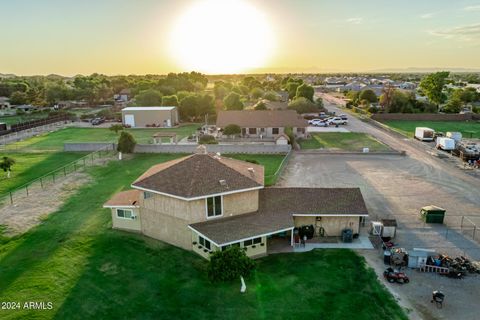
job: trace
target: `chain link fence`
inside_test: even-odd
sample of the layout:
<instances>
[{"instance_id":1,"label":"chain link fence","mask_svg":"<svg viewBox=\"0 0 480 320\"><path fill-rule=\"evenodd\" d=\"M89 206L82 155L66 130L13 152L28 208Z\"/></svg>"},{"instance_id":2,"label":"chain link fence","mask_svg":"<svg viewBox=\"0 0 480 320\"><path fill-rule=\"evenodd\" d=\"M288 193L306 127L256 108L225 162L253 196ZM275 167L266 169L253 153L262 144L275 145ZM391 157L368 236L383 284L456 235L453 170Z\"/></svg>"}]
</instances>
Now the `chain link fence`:
<instances>
[{"instance_id":1,"label":"chain link fence","mask_svg":"<svg viewBox=\"0 0 480 320\"><path fill-rule=\"evenodd\" d=\"M21 201L23 201L38 190L47 188L51 185L60 182L64 179L72 174L85 170L85 168L99 164L102 160L106 160L115 156L117 152L108 148L102 148L55 170L49 173L27 183L11 191L0 196L0 204L8 204L12 205Z\"/></svg>"}]
</instances>

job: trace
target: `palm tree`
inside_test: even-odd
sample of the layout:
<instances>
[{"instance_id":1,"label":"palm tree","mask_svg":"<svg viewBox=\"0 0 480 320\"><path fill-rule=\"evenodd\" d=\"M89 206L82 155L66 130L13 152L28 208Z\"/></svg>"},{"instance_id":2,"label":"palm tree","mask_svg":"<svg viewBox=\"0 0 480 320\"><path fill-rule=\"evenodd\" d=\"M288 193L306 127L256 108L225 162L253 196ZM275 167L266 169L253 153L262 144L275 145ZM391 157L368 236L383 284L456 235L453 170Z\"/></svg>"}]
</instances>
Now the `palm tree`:
<instances>
[{"instance_id":1,"label":"palm tree","mask_svg":"<svg viewBox=\"0 0 480 320\"><path fill-rule=\"evenodd\" d=\"M3 158L2 156L2 161L0 163L0 169L4 169L2 170L7 173L7 178L10 178L11 168L15 163L16 162L14 159L4 156Z\"/></svg>"}]
</instances>

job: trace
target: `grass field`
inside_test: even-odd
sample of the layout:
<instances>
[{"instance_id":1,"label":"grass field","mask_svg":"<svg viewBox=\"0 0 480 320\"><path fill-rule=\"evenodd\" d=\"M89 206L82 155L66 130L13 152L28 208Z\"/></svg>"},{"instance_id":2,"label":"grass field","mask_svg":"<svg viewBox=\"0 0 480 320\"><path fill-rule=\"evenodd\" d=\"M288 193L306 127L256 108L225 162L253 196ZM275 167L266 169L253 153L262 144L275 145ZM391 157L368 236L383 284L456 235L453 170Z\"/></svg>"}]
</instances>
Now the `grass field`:
<instances>
[{"instance_id":1,"label":"grass field","mask_svg":"<svg viewBox=\"0 0 480 320\"><path fill-rule=\"evenodd\" d=\"M369 148L372 151L385 151L390 150L390 148L367 134L354 132L338 132L333 133L314 133L310 139L304 140L300 140L299 143L302 149L327 149L347 151L361 151L365 147Z\"/></svg>"},{"instance_id":2,"label":"grass field","mask_svg":"<svg viewBox=\"0 0 480 320\"><path fill-rule=\"evenodd\" d=\"M137 155L131 160L111 162L108 166L88 169L94 181L69 198L60 210L46 218L43 223L20 237L0 240L0 301L35 301L52 302L52 310L0 310L0 319L133 319L320 319L406 319L405 314L386 290L377 280L373 272L365 267L364 260L350 250L322 250L299 254L281 254L258 259L258 269L247 282L247 293L239 294L240 283L212 284L208 282L205 271L207 262L194 254L139 235L111 230L110 211L100 206L113 194L125 188L139 175L153 164L172 159L176 155Z\"/></svg>"},{"instance_id":3,"label":"grass field","mask_svg":"<svg viewBox=\"0 0 480 320\"><path fill-rule=\"evenodd\" d=\"M13 158L16 162L12 167L11 178L7 179L3 171L0 172L0 195L12 190L30 181L40 177L69 163L82 157L86 154L81 152L77 153L58 152L54 153L45 152L43 153L16 153L4 154L0 153L0 156L7 156Z\"/></svg>"},{"instance_id":4,"label":"grass field","mask_svg":"<svg viewBox=\"0 0 480 320\"><path fill-rule=\"evenodd\" d=\"M9 145L9 148L15 149L19 148L23 149L28 148L34 149L63 150L63 144L67 142L116 142L120 134L116 134L107 128L66 128L60 130L22 141ZM132 134L138 143L143 143L145 144L151 142L153 134L157 132L175 132L177 135L177 139L179 140L195 132L199 125L195 124L191 124L177 128L159 129L161 128L151 129L126 129L126 131Z\"/></svg>"},{"instance_id":5,"label":"grass field","mask_svg":"<svg viewBox=\"0 0 480 320\"><path fill-rule=\"evenodd\" d=\"M468 138L472 137L473 138L480 138L480 122L471 121L467 122L443 121L405 121L385 121L384 123L391 127L395 129L406 136L413 138L414 136L416 126L417 127L428 127L440 132L456 131L462 133L463 137Z\"/></svg>"},{"instance_id":6,"label":"grass field","mask_svg":"<svg viewBox=\"0 0 480 320\"><path fill-rule=\"evenodd\" d=\"M245 161L248 160L256 160L259 164L264 166L265 185L268 186L275 184L278 177L274 175L280 166L282 162L285 157L284 155L258 155L238 154L234 154L225 156Z\"/></svg>"},{"instance_id":7,"label":"grass field","mask_svg":"<svg viewBox=\"0 0 480 320\"><path fill-rule=\"evenodd\" d=\"M23 115L5 116L0 116L0 123L5 123L9 124L9 125L33 120L42 119L48 117L48 113L32 113Z\"/></svg>"}]
</instances>

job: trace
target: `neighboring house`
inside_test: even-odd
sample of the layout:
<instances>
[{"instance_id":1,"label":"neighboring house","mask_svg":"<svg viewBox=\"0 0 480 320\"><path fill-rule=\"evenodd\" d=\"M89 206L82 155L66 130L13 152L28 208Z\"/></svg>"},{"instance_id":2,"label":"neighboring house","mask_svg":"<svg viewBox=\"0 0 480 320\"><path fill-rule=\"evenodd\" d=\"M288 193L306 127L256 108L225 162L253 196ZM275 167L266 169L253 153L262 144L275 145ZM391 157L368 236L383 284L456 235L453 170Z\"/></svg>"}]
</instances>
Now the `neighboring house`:
<instances>
[{"instance_id":1,"label":"neighboring house","mask_svg":"<svg viewBox=\"0 0 480 320\"><path fill-rule=\"evenodd\" d=\"M11 108L11 106L9 102L9 98L7 97L0 97L0 110L9 109Z\"/></svg>"},{"instance_id":2,"label":"neighboring house","mask_svg":"<svg viewBox=\"0 0 480 320\"><path fill-rule=\"evenodd\" d=\"M247 256L254 257L266 255L270 244L280 238L285 247L293 246L295 230L305 225L313 226L317 236L340 236L343 229L350 228L355 233L359 233L361 219L369 215L359 188L264 188L264 170L262 166L238 160L207 154L205 146L199 146L195 154L153 166L131 184L132 190L121 192L112 197L103 207L111 209L113 228L142 233L147 236L164 241L187 250L191 250L208 259L211 252L224 249L229 246L239 246L246 249Z\"/></svg>"},{"instance_id":3,"label":"neighboring house","mask_svg":"<svg viewBox=\"0 0 480 320\"><path fill-rule=\"evenodd\" d=\"M288 106L288 104L287 102L277 101L270 101L266 99L262 99L253 106L253 110L258 104L263 103L264 103L267 109L270 110L287 110Z\"/></svg>"},{"instance_id":4,"label":"neighboring house","mask_svg":"<svg viewBox=\"0 0 480 320\"><path fill-rule=\"evenodd\" d=\"M216 123L217 128L222 129L231 124L235 124L241 127L242 132L241 133L242 137L247 137L258 138L262 137L269 138L274 138L285 133L285 127L291 127L295 136L302 138L306 136L306 127L309 125L307 121L293 110L272 111L272 110L261 111L251 110L245 110L243 111L219 111Z\"/></svg>"},{"instance_id":5,"label":"neighboring house","mask_svg":"<svg viewBox=\"0 0 480 320\"><path fill-rule=\"evenodd\" d=\"M156 106L146 107L128 107L122 109L122 121L124 125L129 126L133 128L140 128L153 126L158 127L170 127L174 126L178 124L178 112L177 107L173 106L164 106L160 107Z\"/></svg>"},{"instance_id":6,"label":"neighboring house","mask_svg":"<svg viewBox=\"0 0 480 320\"><path fill-rule=\"evenodd\" d=\"M130 90L128 89L122 89L118 94L114 94L114 98L113 96L115 102L120 102L118 103L127 102L130 100L131 94Z\"/></svg>"}]
</instances>

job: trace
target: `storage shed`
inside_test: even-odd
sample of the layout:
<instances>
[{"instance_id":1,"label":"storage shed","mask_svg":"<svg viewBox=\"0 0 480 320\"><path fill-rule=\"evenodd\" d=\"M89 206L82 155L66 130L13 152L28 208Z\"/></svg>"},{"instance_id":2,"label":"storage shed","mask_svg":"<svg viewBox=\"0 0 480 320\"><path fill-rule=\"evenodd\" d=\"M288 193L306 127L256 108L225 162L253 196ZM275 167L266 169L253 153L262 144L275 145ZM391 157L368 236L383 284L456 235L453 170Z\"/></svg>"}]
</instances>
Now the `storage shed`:
<instances>
[{"instance_id":1,"label":"storage shed","mask_svg":"<svg viewBox=\"0 0 480 320\"><path fill-rule=\"evenodd\" d=\"M432 249L413 248L413 250L409 252L408 267L411 268L420 268L426 265L427 260L429 256L431 256L435 255L435 251L436 250Z\"/></svg>"},{"instance_id":2,"label":"storage shed","mask_svg":"<svg viewBox=\"0 0 480 320\"><path fill-rule=\"evenodd\" d=\"M395 219L382 219L381 222L383 226L381 236L384 237L394 238L396 233L396 231L397 223Z\"/></svg>"},{"instance_id":3,"label":"storage shed","mask_svg":"<svg viewBox=\"0 0 480 320\"><path fill-rule=\"evenodd\" d=\"M432 205L428 205L430 206L426 206L421 209L421 216L423 220L427 223L438 223L443 224L445 214L446 210L442 208Z\"/></svg>"},{"instance_id":4,"label":"storage shed","mask_svg":"<svg viewBox=\"0 0 480 320\"><path fill-rule=\"evenodd\" d=\"M157 127L170 127L175 126L178 122L178 112L176 106L164 106L160 107L156 106L150 107L129 107L122 109L122 121L124 125L134 128Z\"/></svg>"}]
</instances>

